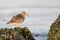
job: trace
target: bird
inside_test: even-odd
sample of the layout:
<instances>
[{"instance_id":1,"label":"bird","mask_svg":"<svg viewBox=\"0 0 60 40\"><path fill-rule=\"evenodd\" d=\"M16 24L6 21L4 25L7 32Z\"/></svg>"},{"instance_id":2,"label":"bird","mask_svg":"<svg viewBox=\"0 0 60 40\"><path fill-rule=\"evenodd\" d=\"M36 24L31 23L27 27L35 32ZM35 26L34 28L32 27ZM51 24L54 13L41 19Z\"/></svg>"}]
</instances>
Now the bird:
<instances>
[{"instance_id":1,"label":"bird","mask_svg":"<svg viewBox=\"0 0 60 40\"><path fill-rule=\"evenodd\" d=\"M13 24L17 27L19 27L21 23L25 20L25 16L30 16L24 11L22 12L21 13L14 16L12 18L9 22L6 23L8 24Z\"/></svg>"}]
</instances>

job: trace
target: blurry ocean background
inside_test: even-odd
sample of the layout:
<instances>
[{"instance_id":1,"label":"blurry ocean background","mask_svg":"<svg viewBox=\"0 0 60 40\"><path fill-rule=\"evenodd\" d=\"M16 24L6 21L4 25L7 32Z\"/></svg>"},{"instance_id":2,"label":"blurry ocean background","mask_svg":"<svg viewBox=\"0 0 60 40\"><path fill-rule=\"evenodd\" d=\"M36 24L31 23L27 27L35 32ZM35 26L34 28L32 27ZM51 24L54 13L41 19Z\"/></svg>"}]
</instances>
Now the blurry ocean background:
<instances>
[{"instance_id":1,"label":"blurry ocean background","mask_svg":"<svg viewBox=\"0 0 60 40\"><path fill-rule=\"evenodd\" d=\"M33 37L37 40L47 40L47 34L50 28L51 23L55 22L53 21L56 20L56 19L60 13L60 0L0 0L0 28L11 28L15 27L15 26L11 24L7 25L6 24L13 16L22 12L23 11L24 11L31 17L26 17L25 21L21 24L22 27L26 27L25 26L29 28L33 35L37 34L38 35L40 36L35 36Z\"/></svg>"}]
</instances>

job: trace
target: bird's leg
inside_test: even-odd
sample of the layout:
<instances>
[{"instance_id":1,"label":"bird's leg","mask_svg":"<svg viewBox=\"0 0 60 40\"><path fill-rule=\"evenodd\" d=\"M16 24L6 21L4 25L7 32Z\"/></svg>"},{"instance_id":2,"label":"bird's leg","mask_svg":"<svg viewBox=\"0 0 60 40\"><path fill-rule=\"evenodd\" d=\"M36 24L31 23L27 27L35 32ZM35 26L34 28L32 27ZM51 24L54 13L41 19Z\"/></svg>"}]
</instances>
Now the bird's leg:
<instances>
[{"instance_id":1,"label":"bird's leg","mask_svg":"<svg viewBox=\"0 0 60 40\"><path fill-rule=\"evenodd\" d=\"M16 23L15 22L15 26L18 27Z\"/></svg>"},{"instance_id":2,"label":"bird's leg","mask_svg":"<svg viewBox=\"0 0 60 40\"><path fill-rule=\"evenodd\" d=\"M21 27L21 25L22 24L18 23L18 26Z\"/></svg>"},{"instance_id":3,"label":"bird's leg","mask_svg":"<svg viewBox=\"0 0 60 40\"><path fill-rule=\"evenodd\" d=\"M17 24L14 25L17 27L21 26L17 23Z\"/></svg>"},{"instance_id":4,"label":"bird's leg","mask_svg":"<svg viewBox=\"0 0 60 40\"><path fill-rule=\"evenodd\" d=\"M18 22L18 27L22 28L21 27L20 22L19 24Z\"/></svg>"},{"instance_id":5,"label":"bird's leg","mask_svg":"<svg viewBox=\"0 0 60 40\"><path fill-rule=\"evenodd\" d=\"M17 27L16 23L15 26Z\"/></svg>"}]
</instances>

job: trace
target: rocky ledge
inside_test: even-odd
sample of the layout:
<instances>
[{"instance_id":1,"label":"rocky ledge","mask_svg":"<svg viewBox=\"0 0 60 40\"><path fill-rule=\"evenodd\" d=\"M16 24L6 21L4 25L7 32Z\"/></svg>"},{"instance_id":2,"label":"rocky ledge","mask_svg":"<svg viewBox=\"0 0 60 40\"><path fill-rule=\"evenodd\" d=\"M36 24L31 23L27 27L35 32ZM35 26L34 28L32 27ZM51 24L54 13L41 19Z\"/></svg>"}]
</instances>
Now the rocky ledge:
<instances>
[{"instance_id":1,"label":"rocky ledge","mask_svg":"<svg viewBox=\"0 0 60 40\"><path fill-rule=\"evenodd\" d=\"M46 40L60 40L60 14L58 17L54 22L53 24L52 22L52 26L51 24L50 29L48 33L48 39Z\"/></svg>"},{"instance_id":2,"label":"rocky ledge","mask_svg":"<svg viewBox=\"0 0 60 40\"><path fill-rule=\"evenodd\" d=\"M0 40L35 40L30 31L27 27L22 28L18 27L14 27L16 28L9 28L11 29L5 28L0 28Z\"/></svg>"}]
</instances>

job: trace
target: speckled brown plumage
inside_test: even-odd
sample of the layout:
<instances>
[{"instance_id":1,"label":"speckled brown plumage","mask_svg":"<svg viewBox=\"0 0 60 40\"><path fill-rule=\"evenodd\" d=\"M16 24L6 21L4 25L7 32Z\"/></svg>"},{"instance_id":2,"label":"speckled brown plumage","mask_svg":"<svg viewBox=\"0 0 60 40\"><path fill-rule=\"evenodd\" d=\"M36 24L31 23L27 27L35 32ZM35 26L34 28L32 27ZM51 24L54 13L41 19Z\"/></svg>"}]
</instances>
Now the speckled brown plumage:
<instances>
[{"instance_id":1,"label":"speckled brown plumage","mask_svg":"<svg viewBox=\"0 0 60 40\"><path fill-rule=\"evenodd\" d=\"M24 21L25 17L20 14L19 14L15 16L6 24L13 23L20 23Z\"/></svg>"},{"instance_id":2,"label":"speckled brown plumage","mask_svg":"<svg viewBox=\"0 0 60 40\"><path fill-rule=\"evenodd\" d=\"M25 18L25 16L27 16L26 12L21 12L21 13L15 16L13 16L13 18L6 24L8 24L12 23L16 25L23 22Z\"/></svg>"}]
</instances>

